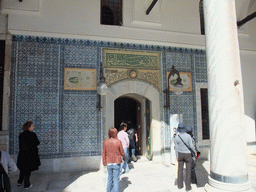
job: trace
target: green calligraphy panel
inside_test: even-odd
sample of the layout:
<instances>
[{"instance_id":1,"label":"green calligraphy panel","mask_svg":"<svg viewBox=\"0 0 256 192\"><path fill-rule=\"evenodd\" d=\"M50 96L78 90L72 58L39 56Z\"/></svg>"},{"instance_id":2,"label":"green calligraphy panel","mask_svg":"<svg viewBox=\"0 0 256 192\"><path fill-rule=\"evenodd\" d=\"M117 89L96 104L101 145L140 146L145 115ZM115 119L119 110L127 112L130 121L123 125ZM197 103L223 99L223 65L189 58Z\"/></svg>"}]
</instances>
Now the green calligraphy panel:
<instances>
[{"instance_id":1,"label":"green calligraphy panel","mask_svg":"<svg viewBox=\"0 0 256 192\"><path fill-rule=\"evenodd\" d=\"M156 52L142 51L132 51L128 50L110 49L104 49L103 51L104 59L104 63L105 67L126 68L133 68L154 69L159 69L160 55L161 54Z\"/></svg>"}]
</instances>

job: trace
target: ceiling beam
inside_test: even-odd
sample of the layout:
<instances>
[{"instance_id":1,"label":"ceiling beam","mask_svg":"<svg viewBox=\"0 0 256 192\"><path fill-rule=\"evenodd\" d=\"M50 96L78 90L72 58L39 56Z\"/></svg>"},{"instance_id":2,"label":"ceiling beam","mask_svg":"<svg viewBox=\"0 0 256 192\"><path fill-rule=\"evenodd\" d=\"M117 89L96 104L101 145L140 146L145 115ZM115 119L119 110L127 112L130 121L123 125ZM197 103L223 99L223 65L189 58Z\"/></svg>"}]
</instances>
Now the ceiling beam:
<instances>
[{"instance_id":1,"label":"ceiling beam","mask_svg":"<svg viewBox=\"0 0 256 192\"><path fill-rule=\"evenodd\" d=\"M153 8L157 2L159 0L153 0L153 1L150 5L146 12L146 15L148 15Z\"/></svg>"},{"instance_id":2,"label":"ceiling beam","mask_svg":"<svg viewBox=\"0 0 256 192\"><path fill-rule=\"evenodd\" d=\"M256 17L256 12L255 12L251 14L246 17L242 20L237 22L237 24L238 28L245 24L247 22L251 20Z\"/></svg>"}]
</instances>

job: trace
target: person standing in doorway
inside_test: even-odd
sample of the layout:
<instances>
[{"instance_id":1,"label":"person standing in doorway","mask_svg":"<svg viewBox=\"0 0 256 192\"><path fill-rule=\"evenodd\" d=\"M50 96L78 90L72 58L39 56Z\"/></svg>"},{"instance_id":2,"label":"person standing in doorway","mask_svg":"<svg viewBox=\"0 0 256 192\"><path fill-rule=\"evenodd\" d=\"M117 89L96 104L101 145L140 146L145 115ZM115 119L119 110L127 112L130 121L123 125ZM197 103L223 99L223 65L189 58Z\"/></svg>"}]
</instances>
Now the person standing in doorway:
<instances>
[{"instance_id":1,"label":"person standing in doorway","mask_svg":"<svg viewBox=\"0 0 256 192\"><path fill-rule=\"evenodd\" d=\"M19 178L17 182L18 186L22 185L22 184L24 180L24 189L28 189L32 187L32 184L30 184L30 180L31 172L39 169L39 167L41 164L38 152L38 147L40 143L38 139L36 134L33 131L34 127L32 121L28 121L22 126L23 131L19 136L19 151L17 163L17 167L18 167L20 171Z\"/></svg>"},{"instance_id":2,"label":"person standing in doorway","mask_svg":"<svg viewBox=\"0 0 256 192\"><path fill-rule=\"evenodd\" d=\"M124 167L124 172L127 173L129 172L128 162L129 160L129 141L128 134L126 132L127 128L127 124L123 122L122 122L120 126L120 131L119 131L117 136L118 138L122 143L123 149L125 153L126 160L123 160L120 168L120 175L122 174L122 170Z\"/></svg>"},{"instance_id":3,"label":"person standing in doorway","mask_svg":"<svg viewBox=\"0 0 256 192\"><path fill-rule=\"evenodd\" d=\"M103 146L102 157L103 165L107 167L108 173L107 192L119 192L120 178L120 169L122 161L122 156L125 161L126 159L125 155L121 141L117 138L117 129L113 127L108 130L109 139L105 140Z\"/></svg>"},{"instance_id":4,"label":"person standing in doorway","mask_svg":"<svg viewBox=\"0 0 256 192\"><path fill-rule=\"evenodd\" d=\"M138 141L138 136L137 131L131 122L130 121L126 124L128 125L128 129L127 131L129 139L130 144L129 145L129 156L135 163L137 160L137 159L135 155L136 148L136 144Z\"/></svg>"},{"instance_id":5,"label":"person standing in doorway","mask_svg":"<svg viewBox=\"0 0 256 192\"><path fill-rule=\"evenodd\" d=\"M191 172L192 160L191 151L187 148L189 147L196 153L196 151L192 142L192 138L191 137L187 132L187 131L186 127L184 123L179 123L178 126L178 130L177 128L178 133L175 137L175 146L176 156L178 163L178 189L182 189L183 187L183 171L184 163L186 163L186 177L185 181L186 191L190 191L191 189Z\"/></svg>"}]
</instances>

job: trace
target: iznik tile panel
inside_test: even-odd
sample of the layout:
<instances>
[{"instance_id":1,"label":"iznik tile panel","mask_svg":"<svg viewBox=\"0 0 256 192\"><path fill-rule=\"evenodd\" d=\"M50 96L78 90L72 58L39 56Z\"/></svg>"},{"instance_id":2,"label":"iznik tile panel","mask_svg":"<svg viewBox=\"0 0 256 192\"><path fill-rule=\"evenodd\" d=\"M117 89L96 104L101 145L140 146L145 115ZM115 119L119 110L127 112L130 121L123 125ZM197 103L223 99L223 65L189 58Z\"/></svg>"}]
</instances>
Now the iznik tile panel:
<instances>
[{"instance_id":1,"label":"iznik tile panel","mask_svg":"<svg viewBox=\"0 0 256 192\"><path fill-rule=\"evenodd\" d=\"M207 81L207 66L206 55L205 51L201 51L196 54L194 54L195 58L195 67L196 75L195 73L196 77L196 82L201 83L206 83Z\"/></svg>"},{"instance_id":2,"label":"iznik tile panel","mask_svg":"<svg viewBox=\"0 0 256 192\"><path fill-rule=\"evenodd\" d=\"M88 67L92 67L96 68L98 63L97 58L98 53L97 51L97 47L95 46L76 45L75 45L65 45L64 48L64 64L67 65L75 67L84 67L85 65Z\"/></svg>"},{"instance_id":3,"label":"iznik tile panel","mask_svg":"<svg viewBox=\"0 0 256 192\"><path fill-rule=\"evenodd\" d=\"M191 70L191 68L192 64L190 51L189 51L186 49L181 49L178 51L170 52L166 52L166 58L167 68L171 68L173 65L178 69L181 71L184 70Z\"/></svg>"},{"instance_id":4,"label":"iznik tile panel","mask_svg":"<svg viewBox=\"0 0 256 192\"><path fill-rule=\"evenodd\" d=\"M112 49L122 49L134 51L148 51L159 52L161 56L160 61L160 86L161 97L159 102L162 104L160 113L163 127L161 130L163 141L161 144L164 148L170 146L170 133L168 135L169 115L176 113L183 114L183 120L194 129L194 133L196 133L197 122L196 103L196 95L194 86L196 82L200 82L207 83L207 78L206 55L204 50L146 45L85 40L14 35L12 47L11 99L10 128L10 154L18 154L18 136L22 129L22 124L28 120L34 121L35 130L41 142L39 149L42 158L55 158L85 156L101 155L102 142L101 112L95 107L98 101L98 97L96 91L76 91L64 90L64 68L88 68L97 69L97 81L99 78L99 67L102 60L102 50L105 48ZM193 87L192 91L186 92L179 96L177 96L170 92L170 109L164 108L165 102L165 95L162 91L167 88L167 80L166 74L171 68L173 64L180 71L192 73Z\"/></svg>"},{"instance_id":5,"label":"iznik tile panel","mask_svg":"<svg viewBox=\"0 0 256 192\"><path fill-rule=\"evenodd\" d=\"M13 103L12 110L12 123L11 121L12 128L11 143L15 145L10 148L12 153L17 154L18 150L18 137L20 132L22 132L22 125L28 120L32 120L34 123L34 129L41 141L39 148L41 154L58 153L59 143L59 110L60 78L61 74L60 63L60 46L53 44L46 44L26 42L15 42L14 45L16 56L12 69L13 76L12 83L12 99Z\"/></svg>"},{"instance_id":6,"label":"iznik tile panel","mask_svg":"<svg viewBox=\"0 0 256 192\"><path fill-rule=\"evenodd\" d=\"M96 106L97 102L97 98L95 97L95 93L83 93L85 92L78 93L74 92L70 92L69 94L64 93L63 106L63 147L65 153L80 152L96 152L100 150L99 146L100 138L100 132L101 130L97 123L97 110Z\"/></svg>"},{"instance_id":7,"label":"iznik tile panel","mask_svg":"<svg viewBox=\"0 0 256 192\"><path fill-rule=\"evenodd\" d=\"M101 139L100 114L96 107L97 97L96 91L67 91L63 89L64 75L64 67L91 68L97 68L99 57L99 51L98 46L90 46L94 43L86 41L66 41L62 39L39 37L13 36L12 55L12 83L11 87L12 97L12 106L10 122L10 150L11 154L18 154L18 137L20 132L22 132L22 124L31 119L34 123L35 130L41 143L39 147L40 157L47 158L95 155L100 155L102 142Z\"/></svg>"}]
</instances>

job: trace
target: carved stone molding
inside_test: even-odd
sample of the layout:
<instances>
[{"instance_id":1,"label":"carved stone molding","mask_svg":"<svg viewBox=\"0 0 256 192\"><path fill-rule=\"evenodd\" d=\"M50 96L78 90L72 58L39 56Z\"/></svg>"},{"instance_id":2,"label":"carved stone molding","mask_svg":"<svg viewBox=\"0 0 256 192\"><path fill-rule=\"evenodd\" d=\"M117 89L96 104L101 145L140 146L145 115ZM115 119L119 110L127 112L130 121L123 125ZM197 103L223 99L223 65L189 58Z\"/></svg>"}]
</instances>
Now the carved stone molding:
<instances>
[{"instance_id":1,"label":"carved stone molding","mask_svg":"<svg viewBox=\"0 0 256 192\"><path fill-rule=\"evenodd\" d=\"M151 84L159 90L160 90L160 52L142 51L131 50L119 49L109 49L105 48L107 49L103 49L103 65L105 72L105 76L107 84L110 85L116 82L126 79L136 79L140 80L145 81Z\"/></svg>"},{"instance_id":2,"label":"carved stone molding","mask_svg":"<svg viewBox=\"0 0 256 192\"><path fill-rule=\"evenodd\" d=\"M105 68L105 73L104 73L108 86L116 82L126 79L136 79L145 81L151 84L159 90L160 90L160 77L159 70L145 70L135 69L116 69L110 68L112 69Z\"/></svg>"}]
</instances>

